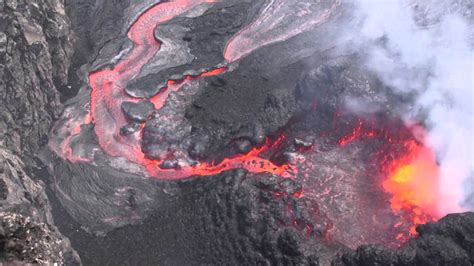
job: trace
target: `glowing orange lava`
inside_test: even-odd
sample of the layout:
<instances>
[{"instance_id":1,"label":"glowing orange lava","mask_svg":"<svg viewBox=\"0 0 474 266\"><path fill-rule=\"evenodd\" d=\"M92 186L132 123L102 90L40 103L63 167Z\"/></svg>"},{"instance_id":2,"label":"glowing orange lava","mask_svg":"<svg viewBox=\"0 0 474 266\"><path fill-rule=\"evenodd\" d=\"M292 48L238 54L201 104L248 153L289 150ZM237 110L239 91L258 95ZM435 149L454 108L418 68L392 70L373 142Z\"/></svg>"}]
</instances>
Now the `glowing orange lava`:
<instances>
[{"instance_id":1,"label":"glowing orange lava","mask_svg":"<svg viewBox=\"0 0 474 266\"><path fill-rule=\"evenodd\" d=\"M406 123L394 120L381 122L377 120L369 121L359 119L357 123L352 130L338 140L338 144L343 147L360 140L374 138L376 143L382 143L379 147L374 161L382 178L381 184L384 191L390 195L390 207L395 217L393 227L398 234L396 238L400 244L417 234L416 227L421 224L436 220L440 217L438 210L439 200L438 188L440 172L435 155L432 150L417 139L427 139L427 133L424 127L415 123ZM386 123L391 127L386 127L382 124Z\"/></svg>"},{"instance_id":2,"label":"glowing orange lava","mask_svg":"<svg viewBox=\"0 0 474 266\"><path fill-rule=\"evenodd\" d=\"M98 142L102 149L110 156L126 158L133 162L143 165L151 176L161 179L182 179L197 175L213 175L236 168L243 168L256 173L268 172L290 178L290 167L286 165L276 165L267 159L259 157L271 147L268 142L263 146L254 148L247 154L241 154L231 158L226 158L221 162L217 164L201 162L195 165L181 165L172 169L164 169L160 167L161 161L148 158L141 148L141 137L144 126L142 125L139 131L129 136L120 135L120 128L126 125L127 121L121 109L121 104L126 101L136 102L141 99L129 95L123 90L130 80L140 72L142 67L160 50L161 42L155 39L154 32L156 27L165 22L188 11L201 4L216 2L212 0L177 0L157 4L150 8L141 15L130 28L128 34L129 39L134 43L133 49L112 68L100 70L90 73L89 78L91 89L91 116ZM187 83L200 78L218 75L227 71L227 66L222 66L204 72L198 75L188 75L179 80L168 80L166 86L160 90L157 94L149 99L157 110L162 108L170 92L176 92Z\"/></svg>"},{"instance_id":3,"label":"glowing orange lava","mask_svg":"<svg viewBox=\"0 0 474 266\"><path fill-rule=\"evenodd\" d=\"M394 160L387 168L388 177L382 184L384 189L392 196L390 200L391 207L394 214L398 215L409 221L412 225L409 231L409 236L416 236L416 226L434 220L437 216L437 196L438 188L439 168L436 162L434 154L431 149L422 145L414 140L411 140L404 143L407 153L400 158ZM400 235L396 238L404 238L404 236Z\"/></svg>"}]
</instances>

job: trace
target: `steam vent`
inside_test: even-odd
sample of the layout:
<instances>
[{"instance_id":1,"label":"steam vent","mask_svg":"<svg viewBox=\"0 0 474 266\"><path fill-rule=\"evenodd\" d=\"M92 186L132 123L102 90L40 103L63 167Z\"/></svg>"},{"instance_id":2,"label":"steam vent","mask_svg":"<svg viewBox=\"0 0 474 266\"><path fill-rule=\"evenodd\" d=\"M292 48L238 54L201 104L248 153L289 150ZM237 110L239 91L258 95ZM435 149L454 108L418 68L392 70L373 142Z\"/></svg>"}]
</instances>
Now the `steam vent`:
<instances>
[{"instance_id":1,"label":"steam vent","mask_svg":"<svg viewBox=\"0 0 474 266\"><path fill-rule=\"evenodd\" d=\"M474 4L469 0L49 0L0 0L0 265L36 264L57 265L370 265L474 265Z\"/></svg>"}]
</instances>

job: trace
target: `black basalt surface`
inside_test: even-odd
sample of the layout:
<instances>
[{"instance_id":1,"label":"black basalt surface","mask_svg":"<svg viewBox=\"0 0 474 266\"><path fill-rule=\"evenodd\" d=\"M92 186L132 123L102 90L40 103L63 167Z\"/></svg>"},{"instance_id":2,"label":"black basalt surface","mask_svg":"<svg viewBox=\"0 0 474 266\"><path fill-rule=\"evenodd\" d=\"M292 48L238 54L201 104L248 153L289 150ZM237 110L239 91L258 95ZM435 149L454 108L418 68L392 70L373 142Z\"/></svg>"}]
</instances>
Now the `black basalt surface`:
<instances>
[{"instance_id":1,"label":"black basalt surface","mask_svg":"<svg viewBox=\"0 0 474 266\"><path fill-rule=\"evenodd\" d=\"M469 212L465 213L448 215L436 223L431 223L417 227L420 236L412 240L398 250L391 250L373 246L363 246L354 251L345 254L333 264L338 265L467 265L473 265L474 261L474 238L472 238L474 231L474 213Z\"/></svg>"},{"instance_id":2,"label":"black basalt surface","mask_svg":"<svg viewBox=\"0 0 474 266\"><path fill-rule=\"evenodd\" d=\"M167 196L157 203L155 210L141 225L129 226L109 232L105 237L94 237L85 233L63 213L57 213L60 218L57 223L71 238L73 246L80 247L83 262L87 265L116 264L167 264L176 265L193 263L200 264L268 264L283 264L294 263L317 266L319 261L328 264L332 255L342 248L337 246L331 247L326 246L321 239L327 224L325 217L318 215L317 205L307 199L298 199L287 195L298 189L298 184L282 180L276 176L263 175L257 176L241 170L235 170L218 175L212 180L202 178L170 185L166 189ZM295 217L302 224L310 226L313 231L307 235L293 224ZM282 207L288 205L292 212L282 211ZM288 194L274 199L274 193Z\"/></svg>"},{"instance_id":3,"label":"black basalt surface","mask_svg":"<svg viewBox=\"0 0 474 266\"><path fill-rule=\"evenodd\" d=\"M262 1L224 1L212 7L202 15L194 18L180 18L174 19L156 29L155 34L158 40L167 35L167 31L176 31L180 28L180 32L172 37L176 39L176 35L182 40L174 40L182 45L189 55L188 59L173 67L167 68L162 68L154 67L154 62L152 61L149 66L145 66L140 75L129 82L126 89L131 95L144 96L150 97L154 95L162 88L166 86L166 81L170 79L180 80L185 75L198 75L204 72L212 69L219 65L224 63L223 53L227 41L245 25L248 24L253 14ZM159 57L154 60L168 60ZM179 48L177 47L170 47L173 49Z\"/></svg>"},{"instance_id":4,"label":"black basalt surface","mask_svg":"<svg viewBox=\"0 0 474 266\"><path fill-rule=\"evenodd\" d=\"M47 142L49 130L53 121L59 117L62 109L59 91L67 90L68 69L73 51L72 45L74 41L68 18L65 14L62 2L53 0L41 1L21 1L0 1L0 264L51 264L55 263L76 265L81 263L77 253L73 250L67 237L60 233L52 220L50 203L45 193L45 184L26 170L34 168L39 164L35 157L40 147Z\"/></svg>"}]
</instances>

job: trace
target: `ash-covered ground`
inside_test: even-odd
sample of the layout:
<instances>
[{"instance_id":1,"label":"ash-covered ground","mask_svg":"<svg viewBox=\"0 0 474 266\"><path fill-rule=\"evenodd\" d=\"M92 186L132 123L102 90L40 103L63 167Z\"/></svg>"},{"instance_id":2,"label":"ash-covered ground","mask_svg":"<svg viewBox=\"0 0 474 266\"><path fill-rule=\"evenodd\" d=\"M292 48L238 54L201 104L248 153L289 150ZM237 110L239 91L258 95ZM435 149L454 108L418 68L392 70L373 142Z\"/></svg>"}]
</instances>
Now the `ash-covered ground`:
<instances>
[{"instance_id":1,"label":"ash-covered ground","mask_svg":"<svg viewBox=\"0 0 474 266\"><path fill-rule=\"evenodd\" d=\"M39 70L24 73L25 83L17 82L22 72L14 66L33 66L34 57L5 60L5 91L2 95L6 108L4 119L6 141L1 147L14 153L1 153L9 166L21 170L22 164L12 162L7 157L18 156L25 161L29 175L50 185L46 192L50 200L35 207L48 212L51 204L54 221L45 213L54 238L63 239L52 223L67 237L85 265L194 264L409 265L435 264L448 265L472 265L474 261L474 213L454 214L435 222L419 226L417 234L410 231L416 224L412 213L395 213L390 205L390 195L382 189L383 168L408 151L405 143L417 141L396 110L412 105L412 95L396 95L370 71L362 67L362 55L354 53L335 53L340 27L351 23L351 4L334 1L313 2L261 1L174 1L159 3L152 1L82 1L49 1L45 4L9 1L2 5L2 16L19 20L17 29L1 29L5 36L1 52L13 58L12 42L35 55L47 54L45 62L38 61ZM49 254L63 248L61 257L48 256L49 261L79 262L66 239L47 250L47 243L29 257L15 255L15 250L29 247L15 234L3 229L1 243L6 260L34 261L35 254ZM357 98L376 107L377 111L370 115L351 112L345 105L346 98ZM38 6L53 18L28 25L22 15L38 16ZM14 91L27 97L26 111L15 103ZM42 31L46 37L30 33L35 27ZM10 170L1 179L17 178ZM31 138L49 139L49 146ZM33 112L30 124L22 117ZM36 217L37 212L26 212L25 216ZM58 31L51 22L62 23ZM1 210L11 210L7 201ZM11 215L3 220L11 224Z\"/></svg>"}]
</instances>

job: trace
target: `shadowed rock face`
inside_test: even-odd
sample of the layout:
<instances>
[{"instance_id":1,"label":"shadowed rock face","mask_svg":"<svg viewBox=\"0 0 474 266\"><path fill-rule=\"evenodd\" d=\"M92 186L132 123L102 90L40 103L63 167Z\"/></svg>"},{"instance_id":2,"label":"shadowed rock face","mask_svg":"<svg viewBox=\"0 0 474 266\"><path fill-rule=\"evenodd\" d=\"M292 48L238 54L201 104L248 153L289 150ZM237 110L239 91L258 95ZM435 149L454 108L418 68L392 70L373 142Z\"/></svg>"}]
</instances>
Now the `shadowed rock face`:
<instances>
[{"instance_id":1,"label":"shadowed rock face","mask_svg":"<svg viewBox=\"0 0 474 266\"><path fill-rule=\"evenodd\" d=\"M62 263L79 264L77 253L73 253L68 240L64 238L58 231L52 231L45 223L32 221L30 220L31 214L24 216L15 212L5 213L0 213L1 224L0 226L1 230L0 241L1 251L0 256L2 262L19 263Z\"/></svg>"},{"instance_id":2,"label":"shadowed rock face","mask_svg":"<svg viewBox=\"0 0 474 266\"><path fill-rule=\"evenodd\" d=\"M80 260L70 245L69 240L60 233L54 225L49 202L46 196L44 183L36 179L32 179L23 169L35 167L35 155L47 139L52 121L58 118L62 109L59 99L59 90L67 90L68 70L72 53L72 35L62 2L53 0L41 1L23 1L0 1L0 166L0 263L8 262L25 263L61 263L79 264Z\"/></svg>"},{"instance_id":3,"label":"shadowed rock face","mask_svg":"<svg viewBox=\"0 0 474 266\"><path fill-rule=\"evenodd\" d=\"M37 150L46 141L52 121L58 118L61 113L61 107L58 90L66 89L70 59L72 55L72 35L62 2L52 0L50 1L2 1L0 5L1 19L0 28L0 97L2 103L0 107L0 144L18 154L28 154Z\"/></svg>"},{"instance_id":4,"label":"shadowed rock face","mask_svg":"<svg viewBox=\"0 0 474 266\"><path fill-rule=\"evenodd\" d=\"M0 262L37 263L41 263L80 264L80 260L77 254L72 248L69 240L58 231L54 224L51 214L51 208L45 192L45 186L43 182L32 180L22 169L25 167L19 157L0 147Z\"/></svg>"},{"instance_id":5,"label":"shadowed rock face","mask_svg":"<svg viewBox=\"0 0 474 266\"><path fill-rule=\"evenodd\" d=\"M474 213L469 212L465 213L448 215L437 222L419 226L417 230L420 236L411 240L405 245L398 250L390 250L375 246L361 246L355 251L349 252L345 254L339 259L335 261L334 265L372 265L376 264L383 265L470 265L474 264L474 240L472 237L474 233Z\"/></svg>"}]
</instances>

